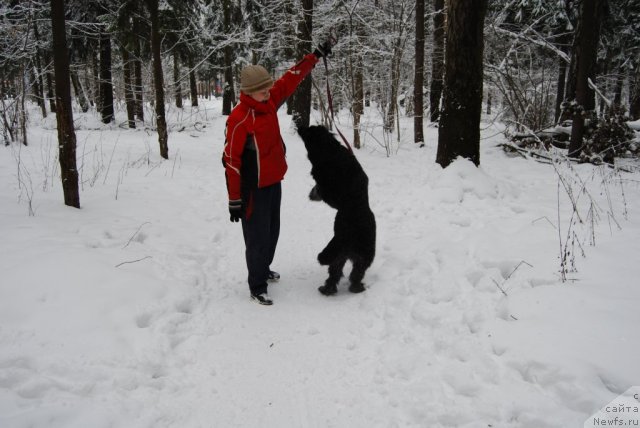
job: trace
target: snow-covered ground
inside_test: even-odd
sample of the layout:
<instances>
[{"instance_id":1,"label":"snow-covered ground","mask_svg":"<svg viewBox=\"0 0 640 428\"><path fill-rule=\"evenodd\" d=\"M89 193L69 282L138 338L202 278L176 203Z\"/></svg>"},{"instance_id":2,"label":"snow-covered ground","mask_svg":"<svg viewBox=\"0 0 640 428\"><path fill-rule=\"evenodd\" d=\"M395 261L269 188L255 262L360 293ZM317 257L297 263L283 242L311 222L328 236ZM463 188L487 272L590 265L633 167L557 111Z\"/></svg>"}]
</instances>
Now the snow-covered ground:
<instances>
[{"instance_id":1,"label":"snow-covered ground","mask_svg":"<svg viewBox=\"0 0 640 428\"><path fill-rule=\"evenodd\" d=\"M249 300L241 226L229 222L221 156L225 119L216 100L195 111L171 112L170 160L160 160L155 132L100 125L93 115L76 116L82 210L63 206L56 154L55 117L43 121L33 112L29 147L1 147L0 168L0 427L37 427L525 427L581 427L587 418L633 385L640 385L640 286L640 183L638 174L618 174L605 167L546 165L506 154L496 145L503 141L499 126L484 122L480 169L462 159L443 170L435 162L437 129L427 128L425 149L411 144L412 119L404 119L401 143L392 142L391 156L387 156L376 111L367 116L364 148L356 153L370 179L370 200L378 225L377 258L365 277L367 292L351 295L342 282L338 295L328 298L317 292L327 273L315 259L332 234L333 209L306 199L312 184L304 147L284 114L280 116L290 167L283 185L282 230L274 267L283 279L269 288L275 306L262 307ZM560 249L568 249L567 282L561 282ZM567 197L567 188L578 201L580 224ZM349 133L345 115L342 130Z\"/></svg>"}]
</instances>

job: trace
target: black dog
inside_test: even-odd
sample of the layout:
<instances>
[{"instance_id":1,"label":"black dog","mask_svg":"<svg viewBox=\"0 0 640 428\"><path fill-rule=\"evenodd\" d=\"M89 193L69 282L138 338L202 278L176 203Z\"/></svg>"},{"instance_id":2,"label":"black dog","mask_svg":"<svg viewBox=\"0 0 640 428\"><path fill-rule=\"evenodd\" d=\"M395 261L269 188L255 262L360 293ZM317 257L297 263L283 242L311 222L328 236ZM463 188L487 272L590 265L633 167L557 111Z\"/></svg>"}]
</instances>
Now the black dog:
<instances>
[{"instance_id":1,"label":"black dog","mask_svg":"<svg viewBox=\"0 0 640 428\"><path fill-rule=\"evenodd\" d=\"M297 130L304 143L312 166L311 174L316 183L309 195L310 200L323 201L337 210L334 225L334 236L324 249L318 254L318 260L321 265L328 265L329 277L319 289L322 294L331 295L337 293L337 285L343 274L343 268L347 260L351 261L353 266L351 274L349 292L358 293L365 290L362 280L368 267L372 264L375 254L376 228L375 218L368 201L368 178L355 156L351 153L323 126L313 126Z\"/></svg>"}]
</instances>

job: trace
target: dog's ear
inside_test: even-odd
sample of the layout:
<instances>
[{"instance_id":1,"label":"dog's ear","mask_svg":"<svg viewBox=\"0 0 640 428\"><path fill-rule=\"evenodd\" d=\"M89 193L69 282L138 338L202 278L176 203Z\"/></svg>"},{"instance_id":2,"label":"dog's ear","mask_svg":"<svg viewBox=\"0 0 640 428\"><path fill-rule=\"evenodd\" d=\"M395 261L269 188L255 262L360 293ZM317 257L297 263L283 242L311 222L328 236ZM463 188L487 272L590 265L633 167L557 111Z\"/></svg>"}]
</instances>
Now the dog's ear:
<instances>
[{"instance_id":1,"label":"dog's ear","mask_svg":"<svg viewBox=\"0 0 640 428\"><path fill-rule=\"evenodd\" d=\"M309 131L312 132L317 135L322 136L326 135L329 131L328 130L325 126L319 125L315 125L310 127L309 126Z\"/></svg>"}]
</instances>

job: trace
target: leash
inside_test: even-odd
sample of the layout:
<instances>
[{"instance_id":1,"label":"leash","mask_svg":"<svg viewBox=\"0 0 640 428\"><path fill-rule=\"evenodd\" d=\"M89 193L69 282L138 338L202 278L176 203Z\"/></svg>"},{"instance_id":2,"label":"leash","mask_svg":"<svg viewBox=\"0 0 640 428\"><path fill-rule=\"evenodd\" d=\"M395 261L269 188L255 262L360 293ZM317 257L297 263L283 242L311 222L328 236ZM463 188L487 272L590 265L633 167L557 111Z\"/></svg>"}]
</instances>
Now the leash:
<instances>
[{"instance_id":1,"label":"leash","mask_svg":"<svg viewBox=\"0 0 640 428\"><path fill-rule=\"evenodd\" d=\"M351 154L355 156L351 146L338 127L334 117L334 112L332 98L329 81L329 71L328 64L326 56L323 55L323 60L325 68L326 74L326 87L328 103L329 108L331 116L331 119L336 130L342 139L347 148Z\"/></svg>"}]
</instances>

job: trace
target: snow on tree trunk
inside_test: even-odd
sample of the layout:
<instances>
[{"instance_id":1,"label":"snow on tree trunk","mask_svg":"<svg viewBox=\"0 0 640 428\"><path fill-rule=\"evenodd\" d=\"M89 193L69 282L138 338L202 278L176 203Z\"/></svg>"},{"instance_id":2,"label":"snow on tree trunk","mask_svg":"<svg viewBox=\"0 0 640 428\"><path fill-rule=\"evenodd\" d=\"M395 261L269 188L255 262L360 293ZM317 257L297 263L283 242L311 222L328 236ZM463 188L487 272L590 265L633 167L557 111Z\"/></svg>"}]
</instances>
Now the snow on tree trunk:
<instances>
[{"instance_id":1,"label":"snow on tree trunk","mask_svg":"<svg viewBox=\"0 0 640 428\"><path fill-rule=\"evenodd\" d=\"M444 47L445 25L445 17L444 0L434 0L434 9L433 22L434 26L432 60L432 67L430 91L430 122L437 122L440 115L440 104L443 86L444 62Z\"/></svg>"},{"instance_id":2,"label":"snow on tree trunk","mask_svg":"<svg viewBox=\"0 0 640 428\"><path fill-rule=\"evenodd\" d=\"M146 0L147 5L150 13L151 29L151 47L153 59L153 69L155 93L155 104L156 122L158 134L161 158L168 159L168 134L165 116L163 76L161 53L161 43L159 30L158 7L158 0Z\"/></svg>"}]
</instances>

